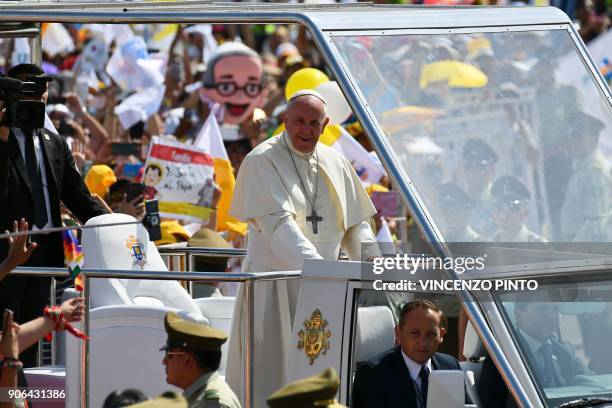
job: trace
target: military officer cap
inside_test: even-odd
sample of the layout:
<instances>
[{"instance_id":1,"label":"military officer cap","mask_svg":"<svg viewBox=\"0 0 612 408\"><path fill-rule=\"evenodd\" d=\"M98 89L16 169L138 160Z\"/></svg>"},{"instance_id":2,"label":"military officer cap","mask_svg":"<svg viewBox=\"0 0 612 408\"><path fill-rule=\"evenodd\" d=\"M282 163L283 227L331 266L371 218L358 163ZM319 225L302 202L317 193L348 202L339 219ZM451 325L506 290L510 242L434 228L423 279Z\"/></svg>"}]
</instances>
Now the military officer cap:
<instances>
[{"instance_id":1,"label":"military officer cap","mask_svg":"<svg viewBox=\"0 0 612 408\"><path fill-rule=\"evenodd\" d=\"M320 374L296 381L286 385L269 396L267 400L268 404L271 408L282 408L286 407L297 408L324 407L329 408L339 408L344 407L334 400L339 384L337 374L333 368L327 368Z\"/></svg>"},{"instance_id":2,"label":"military officer cap","mask_svg":"<svg viewBox=\"0 0 612 408\"><path fill-rule=\"evenodd\" d=\"M131 405L128 407L137 408L188 408L187 402L184 397L176 393L172 392L165 392L159 396L150 400Z\"/></svg>"},{"instance_id":3,"label":"military officer cap","mask_svg":"<svg viewBox=\"0 0 612 408\"><path fill-rule=\"evenodd\" d=\"M494 200L500 202L512 203L515 202L524 202L530 199L530 193L526 186L518 179L512 176L502 176L494 182L491 188L491 194Z\"/></svg>"},{"instance_id":4,"label":"military officer cap","mask_svg":"<svg viewBox=\"0 0 612 408\"><path fill-rule=\"evenodd\" d=\"M216 351L221 350L221 346L226 342L227 336L222 330L215 329L201 323L185 320L176 313L172 312L168 312L165 317L164 324L168 336L167 343L160 351L166 350L173 347L182 347L194 350Z\"/></svg>"},{"instance_id":5,"label":"military officer cap","mask_svg":"<svg viewBox=\"0 0 612 408\"><path fill-rule=\"evenodd\" d=\"M465 162L474 167L482 168L489 164L495 164L498 160L498 156L489 145L480 139L473 138L466 141L462 151L463 159Z\"/></svg>"}]
</instances>

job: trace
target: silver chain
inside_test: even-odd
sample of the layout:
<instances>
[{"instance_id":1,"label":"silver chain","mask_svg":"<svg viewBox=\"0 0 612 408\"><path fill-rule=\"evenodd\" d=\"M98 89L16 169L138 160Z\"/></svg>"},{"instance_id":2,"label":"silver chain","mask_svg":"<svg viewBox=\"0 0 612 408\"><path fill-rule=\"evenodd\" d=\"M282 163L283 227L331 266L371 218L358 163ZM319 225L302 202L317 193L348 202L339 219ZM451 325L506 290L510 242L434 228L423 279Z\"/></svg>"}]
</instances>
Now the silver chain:
<instances>
[{"instance_id":1,"label":"silver chain","mask_svg":"<svg viewBox=\"0 0 612 408\"><path fill-rule=\"evenodd\" d=\"M315 160L317 168L316 176L315 181L315 188L314 199L311 201L307 190L302 179L298 169L292 153L287 143L285 135L283 133L282 138L285 146L289 154L295 169L306 198L312 209L316 211L315 205L318 194L318 166L319 162L318 158L318 154L316 151L316 145L315 148ZM309 166L309 175L310 173L310 164Z\"/></svg>"}]
</instances>

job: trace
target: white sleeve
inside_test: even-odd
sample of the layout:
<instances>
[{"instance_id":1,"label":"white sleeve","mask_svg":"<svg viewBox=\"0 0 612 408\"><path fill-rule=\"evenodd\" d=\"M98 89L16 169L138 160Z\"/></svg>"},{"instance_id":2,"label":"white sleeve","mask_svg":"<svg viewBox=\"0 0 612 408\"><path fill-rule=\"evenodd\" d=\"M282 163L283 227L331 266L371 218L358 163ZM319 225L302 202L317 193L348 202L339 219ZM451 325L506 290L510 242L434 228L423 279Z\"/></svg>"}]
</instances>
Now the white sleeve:
<instances>
[{"instance_id":1,"label":"white sleeve","mask_svg":"<svg viewBox=\"0 0 612 408\"><path fill-rule=\"evenodd\" d=\"M342 247L347 254L350 260L361 261L367 261L372 259L375 257L380 257L381 255L376 238L369 224L365 221L350 228L345 234L342 241Z\"/></svg>"},{"instance_id":2,"label":"white sleeve","mask_svg":"<svg viewBox=\"0 0 612 408\"><path fill-rule=\"evenodd\" d=\"M295 221L292 214L286 211L282 211L255 219L256 226L270 243L270 247L277 257L284 260L289 264L294 265L301 265L304 259L322 259L314 245L305 237L298 225Z\"/></svg>"}]
</instances>

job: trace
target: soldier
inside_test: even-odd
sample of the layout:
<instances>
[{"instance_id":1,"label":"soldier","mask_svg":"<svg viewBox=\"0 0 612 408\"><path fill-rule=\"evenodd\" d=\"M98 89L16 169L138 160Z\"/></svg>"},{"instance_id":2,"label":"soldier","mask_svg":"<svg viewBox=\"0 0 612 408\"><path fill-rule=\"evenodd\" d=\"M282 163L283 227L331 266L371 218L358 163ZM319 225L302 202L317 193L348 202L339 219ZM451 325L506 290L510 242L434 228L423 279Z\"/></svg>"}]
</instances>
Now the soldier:
<instances>
[{"instance_id":1,"label":"soldier","mask_svg":"<svg viewBox=\"0 0 612 408\"><path fill-rule=\"evenodd\" d=\"M284 386L269 396L267 400L269 407L274 408L346 408L335 401L335 396L339 385L339 381L336 373L333 368L327 368L320 374L290 383Z\"/></svg>"},{"instance_id":2,"label":"soldier","mask_svg":"<svg viewBox=\"0 0 612 408\"><path fill-rule=\"evenodd\" d=\"M547 242L544 238L529 230L525 224L529 214L529 202L531 194L525 185L515 177L511 176L502 176L494 182L491 191L493 206L492 216L494 224L497 228L497 232L490 238L490 241L499 242Z\"/></svg>"},{"instance_id":3,"label":"soldier","mask_svg":"<svg viewBox=\"0 0 612 408\"><path fill-rule=\"evenodd\" d=\"M234 393L220 376L217 371L221 360L221 346L227 341L227 336L224 332L196 322L186 320L173 312L168 312L165 317L165 327L168 337L166 345L159 351L165 351L163 362L166 368L167 382L184 390L182 395L188 402L190 408L209 408L213 407L230 408L240 408L240 403Z\"/></svg>"}]
</instances>

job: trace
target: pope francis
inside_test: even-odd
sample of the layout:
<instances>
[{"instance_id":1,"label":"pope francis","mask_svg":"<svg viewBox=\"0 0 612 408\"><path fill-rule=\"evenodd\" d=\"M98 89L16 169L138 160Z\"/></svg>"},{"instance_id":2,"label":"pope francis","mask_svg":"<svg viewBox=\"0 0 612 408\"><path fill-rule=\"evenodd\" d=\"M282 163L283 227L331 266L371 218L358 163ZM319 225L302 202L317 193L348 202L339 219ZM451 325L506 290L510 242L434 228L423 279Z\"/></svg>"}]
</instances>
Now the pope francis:
<instances>
[{"instance_id":1,"label":"pope francis","mask_svg":"<svg viewBox=\"0 0 612 408\"><path fill-rule=\"evenodd\" d=\"M243 272L261 272L283 270L301 270L304 259L338 259L341 249L353 260L368 260L379 255L378 245L361 245L375 243L376 239L368 222L376 211L352 166L344 157L330 147L317 143L328 121L325 99L314 90L298 91L289 101L284 119L285 132L258 145L242 162L238 175L230 214L249 223L247 254L243 264ZM255 331L254 370L265 369L265 375L256 375L252 385L254 392L254 406L265 406L265 397L286 382L286 363L290 348L291 329L299 288L297 281L274 281L255 284ZM243 401L243 358L235 358L242 355L242 333L241 318L244 313L241 290L238 294L234 315L227 375L228 383Z\"/></svg>"}]
</instances>

